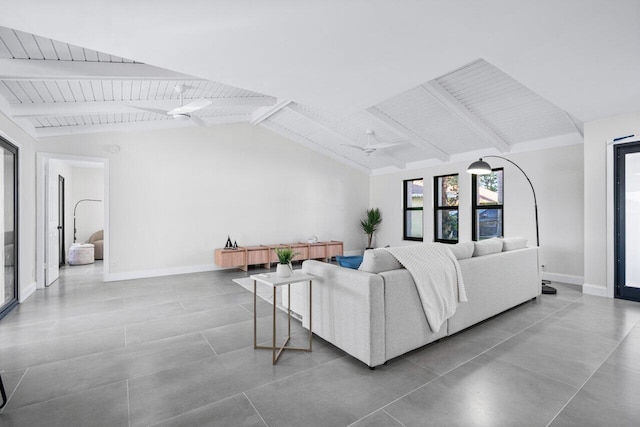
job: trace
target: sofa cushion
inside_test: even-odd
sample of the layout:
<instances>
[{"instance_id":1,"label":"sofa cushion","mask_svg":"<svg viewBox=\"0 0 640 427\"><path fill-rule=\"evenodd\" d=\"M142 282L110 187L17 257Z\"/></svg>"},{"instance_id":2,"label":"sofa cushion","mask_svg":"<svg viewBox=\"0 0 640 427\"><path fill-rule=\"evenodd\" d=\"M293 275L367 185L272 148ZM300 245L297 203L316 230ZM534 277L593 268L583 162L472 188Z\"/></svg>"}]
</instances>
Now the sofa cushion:
<instances>
[{"instance_id":1,"label":"sofa cushion","mask_svg":"<svg viewBox=\"0 0 640 427\"><path fill-rule=\"evenodd\" d=\"M470 258L473 256L475 246L473 241L466 241L468 242L463 242L455 244L447 244L447 246L453 253L456 259L460 260Z\"/></svg>"},{"instance_id":2,"label":"sofa cushion","mask_svg":"<svg viewBox=\"0 0 640 427\"><path fill-rule=\"evenodd\" d=\"M507 251L515 250L525 248L527 244L527 239L523 237L512 237L510 238L503 238L503 247L502 251L506 252Z\"/></svg>"},{"instance_id":3,"label":"sofa cushion","mask_svg":"<svg viewBox=\"0 0 640 427\"><path fill-rule=\"evenodd\" d=\"M503 244L503 240L500 238L493 238L475 242L474 243L474 248L473 257L481 256L486 255L502 252Z\"/></svg>"},{"instance_id":4,"label":"sofa cushion","mask_svg":"<svg viewBox=\"0 0 640 427\"><path fill-rule=\"evenodd\" d=\"M358 270L376 274L382 272L404 268L393 255L383 248L378 249L368 249L364 253L362 262Z\"/></svg>"}]
</instances>

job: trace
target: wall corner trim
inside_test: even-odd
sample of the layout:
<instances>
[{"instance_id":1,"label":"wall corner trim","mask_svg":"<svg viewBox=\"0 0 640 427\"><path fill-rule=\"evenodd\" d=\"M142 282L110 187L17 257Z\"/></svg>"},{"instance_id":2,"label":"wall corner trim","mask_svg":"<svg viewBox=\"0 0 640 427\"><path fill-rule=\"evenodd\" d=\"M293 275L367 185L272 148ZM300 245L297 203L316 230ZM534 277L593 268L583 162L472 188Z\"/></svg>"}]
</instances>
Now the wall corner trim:
<instances>
[{"instance_id":1,"label":"wall corner trim","mask_svg":"<svg viewBox=\"0 0 640 427\"><path fill-rule=\"evenodd\" d=\"M27 298L33 294L36 290L36 284L37 286L36 280L26 286L20 286L19 291L19 302L21 303L27 300Z\"/></svg>"},{"instance_id":2,"label":"wall corner trim","mask_svg":"<svg viewBox=\"0 0 640 427\"><path fill-rule=\"evenodd\" d=\"M221 269L214 264L204 264L206 265L201 265L177 267L148 270L142 270L117 273L110 273L105 275L104 280L106 282L118 281L145 278L176 275L219 270Z\"/></svg>"}]
</instances>

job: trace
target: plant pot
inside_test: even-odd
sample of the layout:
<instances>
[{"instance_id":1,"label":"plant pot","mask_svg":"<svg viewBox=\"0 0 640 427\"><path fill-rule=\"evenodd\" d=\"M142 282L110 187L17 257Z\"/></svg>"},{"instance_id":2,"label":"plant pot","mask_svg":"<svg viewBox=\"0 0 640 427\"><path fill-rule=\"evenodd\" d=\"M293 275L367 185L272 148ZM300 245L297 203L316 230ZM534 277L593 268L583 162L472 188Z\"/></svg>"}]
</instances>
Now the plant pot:
<instances>
[{"instance_id":1,"label":"plant pot","mask_svg":"<svg viewBox=\"0 0 640 427\"><path fill-rule=\"evenodd\" d=\"M278 264L276 268L276 276L279 277L283 278L290 277L292 273L290 266L287 264Z\"/></svg>"}]
</instances>

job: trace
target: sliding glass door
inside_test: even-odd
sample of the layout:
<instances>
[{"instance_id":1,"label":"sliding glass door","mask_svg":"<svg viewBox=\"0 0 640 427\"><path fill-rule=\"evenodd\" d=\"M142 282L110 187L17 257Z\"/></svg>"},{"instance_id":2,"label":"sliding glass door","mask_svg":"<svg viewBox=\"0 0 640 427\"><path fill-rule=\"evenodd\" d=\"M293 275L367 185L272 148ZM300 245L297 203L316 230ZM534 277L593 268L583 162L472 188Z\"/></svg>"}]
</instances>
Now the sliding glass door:
<instances>
[{"instance_id":1,"label":"sliding glass door","mask_svg":"<svg viewBox=\"0 0 640 427\"><path fill-rule=\"evenodd\" d=\"M0 146L2 154L2 162L0 162L0 247L4 268L4 273L0 275L0 318L6 315L18 302L18 242L17 201L18 149L7 141L0 137Z\"/></svg>"},{"instance_id":2,"label":"sliding glass door","mask_svg":"<svg viewBox=\"0 0 640 427\"><path fill-rule=\"evenodd\" d=\"M631 300L640 301L640 142L622 144L615 147L615 207L616 211L615 226L616 243L615 248L616 267L615 272L616 297Z\"/></svg>"}]
</instances>

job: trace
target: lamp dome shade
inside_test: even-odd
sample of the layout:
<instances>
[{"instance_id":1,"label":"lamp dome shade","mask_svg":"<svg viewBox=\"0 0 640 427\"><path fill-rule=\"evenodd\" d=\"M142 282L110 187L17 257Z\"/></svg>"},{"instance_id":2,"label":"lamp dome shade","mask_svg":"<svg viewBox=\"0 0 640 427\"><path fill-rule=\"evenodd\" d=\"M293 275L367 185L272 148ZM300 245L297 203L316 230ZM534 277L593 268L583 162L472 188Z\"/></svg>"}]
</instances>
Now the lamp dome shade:
<instances>
[{"instance_id":1,"label":"lamp dome shade","mask_svg":"<svg viewBox=\"0 0 640 427\"><path fill-rule=\"evenodd\" d=\"M483 175L490 174L492 171L491 166L486 162L481 159L478 159L480 160L474 162L468 167L467 172L471 174L479 175Z\"/></svg>"}]
</instances>

